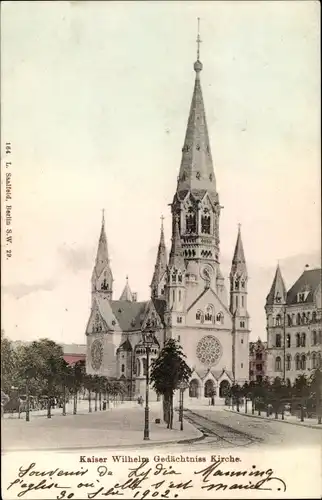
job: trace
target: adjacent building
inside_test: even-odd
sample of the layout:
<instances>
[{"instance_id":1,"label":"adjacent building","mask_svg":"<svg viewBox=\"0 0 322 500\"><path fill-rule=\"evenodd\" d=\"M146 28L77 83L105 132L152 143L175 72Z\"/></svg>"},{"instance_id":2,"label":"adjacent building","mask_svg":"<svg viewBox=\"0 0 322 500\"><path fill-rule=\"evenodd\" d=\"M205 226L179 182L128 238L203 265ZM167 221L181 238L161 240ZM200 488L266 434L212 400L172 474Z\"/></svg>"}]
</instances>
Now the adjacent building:
<instances>
[{"instance_id":1,"label":"adjacent building","mask_svg":"<svg viewBox=\"0 0 322 500\"><path fill-rule=\"evenodd\" d=\"M220 235L219 224L221 208L213 163L200 77L203 66L198 56L194 65L195 79L191 105L182 152L182 156L176 188L171 206L172 218L172 243L169 258L166 251L164 230L162 225L155 267L151 282L151 295L149 300L140 301L131 290L128 279L119 300L114 297L114 284L103 217L96 260L91 283L92 307L86 330L87 342L87 355L86 360L88 373L123 379L127 386L130 395L144 394L147 365L146 351L142 341L142 330L154 330L154 342L151 352L151 359L156 358L166 338L174 338L180 343L187 357L187 361L193 371L189 387L189 398L204 398L214 394L221 398L233 382L242 384L249 379L249 316L247 308L248 275L240 227L239 226L229 279L229 299L220 265Z\"/></svg>"},{"instance_id":2,"label":"adjacent building","mask_svg":"<svg viewBox=\"0 0 322 500\"><path fill-rule=\"evenodd\" d=\"M266 376L267 372L267 342L263 342L260 338L255 342L249 342L249 380L255 382L259 382L263 380Z\"/></svg>"},{"instance_id":3,"label":"adjacent building","mask_svg":"<svg viewBox=\"0 0 322 500\"><path fill-rule=\"evenodd\" d=\"M322 337L321 320L321 269L306 269L287 292L285 285L279 264L278 264L272 285L266 300L267 340L267 375L271 378L279 377L292 383L301 373L309 376L312 370L321 366Z\"/></svg>"}]
</instances>

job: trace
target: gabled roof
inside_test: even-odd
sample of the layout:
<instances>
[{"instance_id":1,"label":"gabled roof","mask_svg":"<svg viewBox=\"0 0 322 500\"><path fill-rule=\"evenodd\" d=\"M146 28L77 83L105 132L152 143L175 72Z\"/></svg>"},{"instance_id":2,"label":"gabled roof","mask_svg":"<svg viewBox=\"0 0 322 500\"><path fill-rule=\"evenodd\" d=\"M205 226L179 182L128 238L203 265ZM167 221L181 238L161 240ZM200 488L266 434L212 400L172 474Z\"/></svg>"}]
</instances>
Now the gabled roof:
<instances>
[{"instance_id":1,"label":"gabled roof","mask_svg":"<svg viewBox=\"0 0 322 500\"><path fill-rule=\"evenodd\" d=\"M109 301L112 310L117 320L122 331L135 331L140 330L144 317L145 309L148 302L132 302L122 301Z\"/></svg>"},{"instance_id":2,"label":"gabled roof","mask_svg":"<svg viewBox=\"0 0 322 500\"><path fill-rule=\"evenodd\" d=\"M125 351L130 352L133 350L130 342L128 338L119 346L118 350L121 350Z\"/></svg>"},{"instance_id":3,"label":"gabled roof","mask_svg":"<svg viewBox=\"0 0 322 500\"><path fill-rule=\"evenodd\" d=\"M162 299L159 299L153 298L151 299L153 303L157 313L159 316L162 322L163 324L164 322L164 316L166 309L166 300Z\"/></svg>"},{"instance_id":4,"label":"gabled roof","mask_svg":"<svg viewBox=\"0 0 322 500\"><path fill-rule=\"evenodd\" d=\"M297 295L302 292L308 291L309 292L305 300L305 303L312 303L314 299L314 294L318 288L321 284L322 280L322 272L321 267L317 269L313 269L305 270L302 274L290 289L287 293L287 304L289 305L297 303Z\"/></svg>"}]
</instances>

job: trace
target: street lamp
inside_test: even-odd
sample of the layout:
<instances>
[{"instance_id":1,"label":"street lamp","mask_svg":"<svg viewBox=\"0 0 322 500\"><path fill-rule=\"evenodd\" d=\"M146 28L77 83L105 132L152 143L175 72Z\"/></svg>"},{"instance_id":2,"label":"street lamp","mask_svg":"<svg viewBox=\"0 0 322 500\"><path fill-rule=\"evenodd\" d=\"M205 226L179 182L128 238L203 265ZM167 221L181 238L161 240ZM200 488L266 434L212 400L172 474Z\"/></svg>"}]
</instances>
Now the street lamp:
<instances>
[{"instance_id":1,"label":"street lamp","mask_svg":"<svg viewBox=\"0 0 322 500\"><path fill-rule=\"evenodd\" d=\"M188 385L185 381L181 381L178 386L178 387L180 391L179 408L180 420L180 430L183 431L183 407L184 391L187 389Z\"/></svg>"},{"instance_id":2,"label":"street lamp","mask_svg":"<svg viewBox=\"0 0 322 500\"><path fill-rule=\"evenodd\" d=\"M154 342L154 331L149 331L147 332L142 332L143 345L146 351L146 390L145 411L145 415L144 436L144 440L149 440L149 356L151 347Z\"/></svg>"}]
</instances>

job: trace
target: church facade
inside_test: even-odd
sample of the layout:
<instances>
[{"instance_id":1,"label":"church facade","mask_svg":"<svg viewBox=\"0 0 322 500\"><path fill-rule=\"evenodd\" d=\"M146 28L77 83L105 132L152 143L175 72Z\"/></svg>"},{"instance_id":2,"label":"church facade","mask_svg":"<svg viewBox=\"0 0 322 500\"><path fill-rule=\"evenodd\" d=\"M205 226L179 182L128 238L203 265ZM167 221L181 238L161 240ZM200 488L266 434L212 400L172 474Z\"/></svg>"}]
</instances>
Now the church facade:
<instances>
[{"instance_id":1,"label":"church facade","mask_svg":"<svg viewBox=\"0 0 322 500\"><path fill-rule=\"evenodd\" d=\"M92 307L86 330L87 344L87 373L125 380L130 397L144 395L147 365L145 348L142 342L142 331L153 328L154 344L151 349L151 358L156 358L167 338L174 338L180 343L187 358L187 362L193 371L189 386L189 398L222 398L232 383L242 384L249 379L249 315L247 309L247 297L248 277L240 227L239 226L229 279L229 298L220 264L220 235L219 226L221 209L213 164L200 78L203 67L198 57L194 65L195 81L176 189L171 205L172 219L172 241L169 259L166 248L163 225L151 285L151 295L149 300L140 303L127 282L119 301L113 297L113 276L109 258L104 218L103 219L96 260L92 276Z\"/></svg>"}]
</instances>

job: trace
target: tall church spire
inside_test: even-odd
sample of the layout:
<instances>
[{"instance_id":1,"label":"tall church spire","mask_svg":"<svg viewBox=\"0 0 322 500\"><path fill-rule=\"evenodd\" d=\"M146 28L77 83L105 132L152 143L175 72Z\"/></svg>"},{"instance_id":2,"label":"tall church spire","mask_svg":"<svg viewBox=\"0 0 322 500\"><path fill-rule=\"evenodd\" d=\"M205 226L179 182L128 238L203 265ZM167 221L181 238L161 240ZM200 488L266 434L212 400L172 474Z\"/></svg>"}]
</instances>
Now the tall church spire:
<instances>
[{"instance_id":1,"label":"tall church spire","mask_svg":"<svg viewBox=\"0 0 322 500\"><path fill-rule=\"evenodd\" d=\"M164 231L163 222L164 218L162 215L161 220L161 230L160 239L157 256L153 277L151 283L151 293L152 297L156 298L163 295L164 291L164 284L165 274L167 266L167 255L164 236Z\"/></svg>"},{"instance_id":2,"label":"tall church spire","mask_svg":"<svg viewBox=\"0 0 322 500\"><path fill-rule=\"evenodd\" d=\"M105 223L104 208L102 211L102 218L101 229L98 246L95 267L96 275L99 276L105 266L105 265L109 263L109 258L107 242L106 234L105 229Z\"/></svg>"},{"instance_id":3,"label":"tall church spire","mask_svg":"<svg viewBox=\"0 0 322 500\"><path fill-rule=\"evenodd\" d=\"M266 305L280 304L284 304L286 299L286 294L287 294L285 285L281 272L280 268L279 263L278 263L273 281L270 291L266 299Z\"/></svg>"},{"instance_id":4,"label":"tall church spire","mask_svg":"<svg viewBox=\"0 0 322 500\"><path fill-rule=\"evenodd\" d=\"M104 209L102 215L101 229L98 246L95 264L93 271L92 278L92 291L95 293L99 292L100 294L104 294L108 299L112 299L113 277L112 272L110 266L110 261L108 251L108 247L105 229L105 222Z\"/></svg>"},{"instance_id":5,"label":"tall church spire","mask_svg":"<svg viewBox=\"0 0 322 500\"><path fill-rule=\"evenodd\" d=\"M184 144L182 150L182 157L178 181L177 193L188 190L207 190L211 196L216 194L216 183L213 166L209 138L205 111L201 87L200 76L203 66L200 60L200 44L201 42L199 30L199 18L198 21L197 52L197 60L194 64L194 70L196 74L194 88L190 110Z\"/></svg>"}]
</instances>

